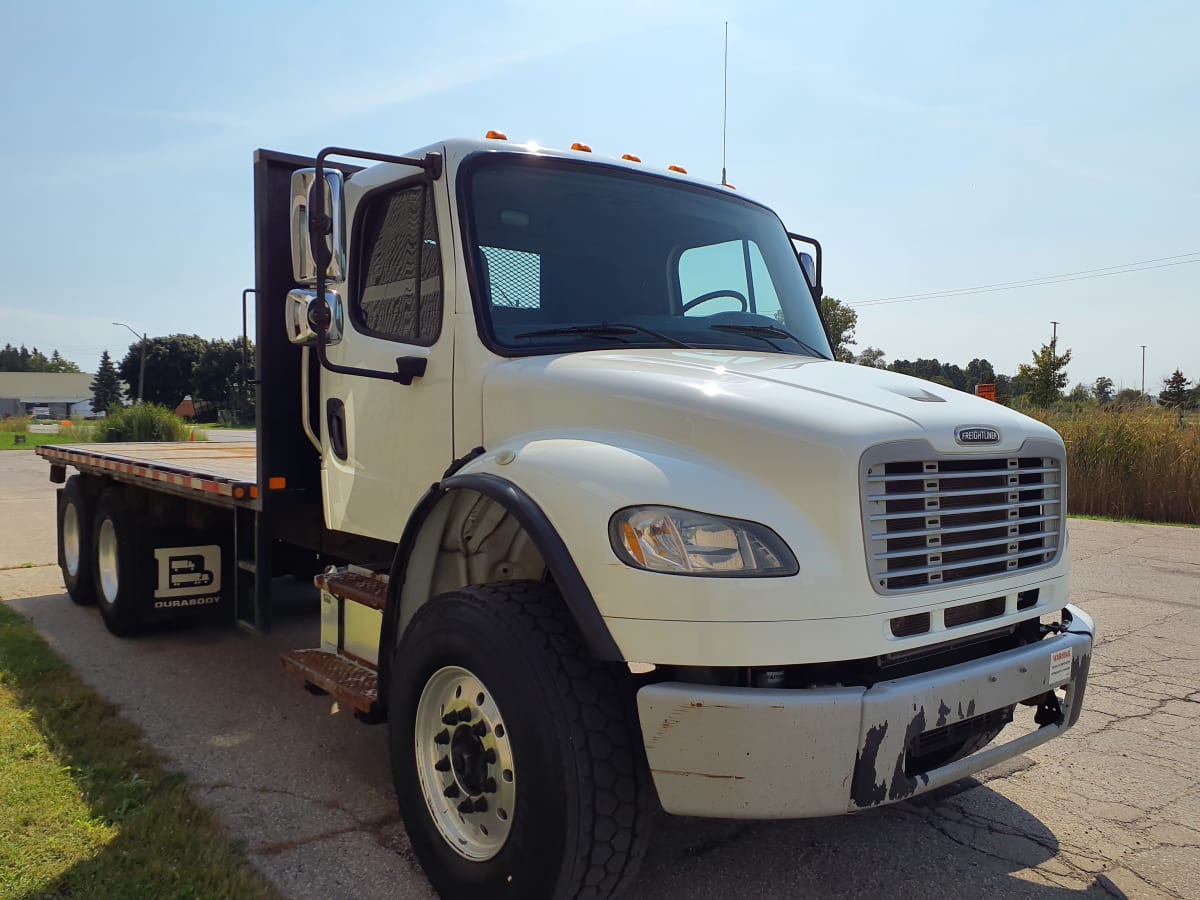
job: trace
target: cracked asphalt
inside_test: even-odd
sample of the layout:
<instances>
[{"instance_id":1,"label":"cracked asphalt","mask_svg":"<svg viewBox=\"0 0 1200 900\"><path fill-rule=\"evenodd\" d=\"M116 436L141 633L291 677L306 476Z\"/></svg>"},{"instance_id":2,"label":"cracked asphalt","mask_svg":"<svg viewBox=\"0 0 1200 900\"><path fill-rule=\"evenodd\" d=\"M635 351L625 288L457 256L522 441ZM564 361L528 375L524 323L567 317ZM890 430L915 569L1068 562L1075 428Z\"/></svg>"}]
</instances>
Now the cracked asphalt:
<instances>
[{"instance_id":1,"label":"cracked asphalt","mask_svg":"<svg viewBox=\"0 0 1200 900\"><path fill-rule=\"evenodd\" d=\"M912 801L851 817L790 822L725 822L662 817L632 898L956 897L1200 897L1200 530L1071 520L1074 602L1091 612L1100 630L1083 717L1068 735L979 775ZM251 859L288 898L427 898L433 896L411 855L392 797L384 728L363 725L326 698L309 694L280 673L278 651L317 644L315 601L302 584L277 608L277 628L265 639L231 629L166 630L127 642L109 636L95 612L71 605L54 562L54 505L45 462L27 452L0 453L0 595L26 616L96 690L120 706L217 814L231 836L245 843Z\"/></svg>"}]
</instances>

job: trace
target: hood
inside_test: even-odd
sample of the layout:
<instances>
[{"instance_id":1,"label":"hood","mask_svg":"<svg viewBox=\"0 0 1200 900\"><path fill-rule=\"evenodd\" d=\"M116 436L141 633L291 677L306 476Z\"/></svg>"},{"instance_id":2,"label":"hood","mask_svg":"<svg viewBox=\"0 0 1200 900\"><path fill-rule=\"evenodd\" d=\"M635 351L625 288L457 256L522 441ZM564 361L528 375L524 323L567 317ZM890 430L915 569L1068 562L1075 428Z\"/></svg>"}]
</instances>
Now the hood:
<instances>
[{"instance_id":1,"label":"hood","mask_svg":"<svg viewBox=\"0 0 1200 900\"><path fill-rule=\"evenodd\" d=\"M648 349L621 351L600 351L503 360L485 376L483 397L485 446L494 446L520 433L577 427L627 431L676 443L694 444L704 431L707 443L729 428L728 438L744 438L753 430L847 451L886 441L924 438L939 452L1012 451L1030 436L1058 439L1051 428L994 402L922 380L879 369L806 357L721 350ZM979 446L959 444L955 432L974 425L996 430L1000 440Z\"/></svg>"}]
</instances>

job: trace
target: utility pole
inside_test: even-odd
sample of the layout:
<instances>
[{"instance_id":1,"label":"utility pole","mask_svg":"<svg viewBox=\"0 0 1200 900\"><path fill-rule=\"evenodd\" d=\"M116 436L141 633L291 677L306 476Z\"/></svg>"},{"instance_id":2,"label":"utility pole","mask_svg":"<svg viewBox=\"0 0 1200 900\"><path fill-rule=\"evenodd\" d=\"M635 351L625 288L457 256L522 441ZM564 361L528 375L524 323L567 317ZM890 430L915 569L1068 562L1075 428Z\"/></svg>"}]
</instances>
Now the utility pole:
<instances>
[{"instance_id":1,"label":"utility pole","mask_svg":"<svg viewBox=\"0 0 1200 900\"><path fill-rule=\"evenodd\" d=\"M146 333L139 334L131 327L125 323L113 322L112 325L119 325L126 328L133 333L136 338L139 338L141 345L141 354L139 378L137 402L141 403L143 399L145 365L146 359L147 337Z\"/></svg>"},{"instance_id":2,"label":"utility pole","mask_svg":"<svg viewBox=\"0 0 1200 900\"><path fill-rule=\"evenodd\" d=\"M1141 345L1142 355L1142 368L1141 391L1143 398L1145 395L1145 355L1146 345Z\"/></svg>"},{"instance_id":3,"label":"utility pole","mask_svg":"<svg viewBox=\"0 0 1200 900\"><path fill-rule=\"evenodd\" d=\"M1052 334L1052 345L1056 345L1056 334L1058 321L1050 320L1053 327Z\"/></svg>"}]
</instances>

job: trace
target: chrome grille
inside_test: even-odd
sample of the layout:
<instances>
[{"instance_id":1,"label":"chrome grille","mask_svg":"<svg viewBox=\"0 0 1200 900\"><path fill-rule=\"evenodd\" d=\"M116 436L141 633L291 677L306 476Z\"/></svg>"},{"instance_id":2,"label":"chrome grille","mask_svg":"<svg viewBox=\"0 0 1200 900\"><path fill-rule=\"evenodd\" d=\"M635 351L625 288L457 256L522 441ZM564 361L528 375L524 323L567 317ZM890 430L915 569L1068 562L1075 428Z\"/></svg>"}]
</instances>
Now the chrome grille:
<instances>
[{"instance_id":1,"label":"chrome grille","mask_svg":"<svg viewBox=\"0 0 1200 900\"><path fill-rule=\"evenodd\" d=\"M881 593L923 589L950 583L987 580L1050 564L1058 556L1065 527L1064 481L1061 448L1049 441L1029 441L1014 455L937 454L926 444L900 443L878 447L864 455L862 474L863 517L868 560L874 586ZM908 455L924 448L923 459Z\"/></svg>"}]
</instances>

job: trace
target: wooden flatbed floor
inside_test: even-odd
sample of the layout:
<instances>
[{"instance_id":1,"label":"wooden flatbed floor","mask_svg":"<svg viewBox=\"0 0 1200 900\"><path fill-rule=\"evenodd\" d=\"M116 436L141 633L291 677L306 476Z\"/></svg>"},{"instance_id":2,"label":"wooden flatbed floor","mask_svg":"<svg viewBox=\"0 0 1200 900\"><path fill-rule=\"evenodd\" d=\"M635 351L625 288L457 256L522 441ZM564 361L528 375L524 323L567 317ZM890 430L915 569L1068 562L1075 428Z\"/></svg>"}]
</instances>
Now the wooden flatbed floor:
<instances>
[{"instance_id":1,"label":"wooden flatbed floor","mask_svg":"<svg viewBox=\"0 0 1200 900\"><path fill-rule=\"evenodd\" d=\"M144 443L107 443L41 446L36 453L56 465L75 467L82 472L108 475L118 480L193 497L219 503L229 501L251 504L258 498L257 471L257 447L255 442L222 443L216 442L148 442Z\"/></svg>"}]
</instances>

